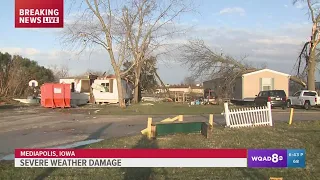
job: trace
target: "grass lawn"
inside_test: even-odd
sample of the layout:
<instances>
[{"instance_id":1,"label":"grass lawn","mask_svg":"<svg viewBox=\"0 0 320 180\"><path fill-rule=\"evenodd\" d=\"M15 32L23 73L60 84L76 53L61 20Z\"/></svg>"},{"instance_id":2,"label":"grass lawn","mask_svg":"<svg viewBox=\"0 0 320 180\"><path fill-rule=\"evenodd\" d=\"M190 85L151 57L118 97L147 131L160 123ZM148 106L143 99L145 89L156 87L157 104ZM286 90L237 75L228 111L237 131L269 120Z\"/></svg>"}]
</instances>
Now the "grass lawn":
<instances>
[{"instance_id":1,"label":"grass lawn","mask_svg":"<svg viewBox=\"0 0 320 180\"><path fill-rule=\"evenodd\" d=\"M23 107L28 108L36 108L40 112L51 112L53 111L69 113L86 114L90 113L100 115L188 115L211 114L220 114L223 110L223 105L198 105L190 106L187 104L169 102L153 103L145 103L133 104L128 106L124 109L120 108L116 105L93 105L89 104L84 106L82 106L75 108L67 108L63 109L59 108L55 109L47 108L43 108L38 105L22 105L24 104L14 105L11 104L7 105L0 105L0 111L7 111ZM147 104L154 104L152 105L145 105Z\"/></svg>"},{"instance_id":2,"label":"grass lawn","mask_svg":"<svg viewBox=\"0 0 320 180\"><path fill-rule=\"evenodd\" d=\"M275 123L274 127L261 127L253 128L231 129L220 127L215 127L209 139L205 139L202 135L193 134L183 135L172 135L159 138L156 140L150 140L146 139L142 136L135 136L106 140L102 142L91 145L85 148L304 148L307 152L307 160L305 169L260 169L238 168L14 168L12 162L0 162L0 179L89 179L132 180L149 180L180 179L184 180L195 179L230 179L234 180L243 179L249 179L266 180L270 177L282 177L286 180L320 179L320 121L305 121L303 122L296 122L290 126L285 123Z\"/></svg>"},{"instance_id":3,"label":"grass lawn","mask_svg":"<svg viewBox=\"0 0 320 180\"><path fill-rule=\"evenodd\" d=\"M123 109L115 105L87 105L76 108L68 108L64 109L56 108L55 111L71 113L88 113L100 115L188 115L211 114L219 114L223 112L223 105L198 105L190 106L190 108L188 104L177 103L171 102L144 102L130 105ZM49 108L45 109L43 107L43 112L49 111L53 110Z\"/></svg>"}]
</instances>

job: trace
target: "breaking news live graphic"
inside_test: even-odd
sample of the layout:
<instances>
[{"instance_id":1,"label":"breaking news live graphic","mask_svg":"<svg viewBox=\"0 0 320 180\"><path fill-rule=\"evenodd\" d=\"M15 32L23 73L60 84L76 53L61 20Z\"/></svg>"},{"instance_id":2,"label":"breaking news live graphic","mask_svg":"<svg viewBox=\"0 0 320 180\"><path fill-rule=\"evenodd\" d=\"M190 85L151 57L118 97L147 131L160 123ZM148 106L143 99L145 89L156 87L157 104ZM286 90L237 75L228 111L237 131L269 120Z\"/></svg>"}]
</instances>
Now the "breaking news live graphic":
<instances>
[{"instance_id":1,"label":"breaking news live graphic","mask_svg":"<svg viewBox=\"0 0 320 180\"><path fill-rule=\"evenodd\" d=\"M219 149L16 149L14 163L16 167L237 167L260 168L305 168L305 161L306 153L304 149Z\"/></svg>"},{"instance_id":2,"label":"breaking news live graphic","mask_svg":"<svg viewBox=\"0 0 320 180\"><path fill-rule=\"evenodd\" d=\"M15 0L15 28L63 28L64 22L64 0Z\"/></svg>"}]
</instances>

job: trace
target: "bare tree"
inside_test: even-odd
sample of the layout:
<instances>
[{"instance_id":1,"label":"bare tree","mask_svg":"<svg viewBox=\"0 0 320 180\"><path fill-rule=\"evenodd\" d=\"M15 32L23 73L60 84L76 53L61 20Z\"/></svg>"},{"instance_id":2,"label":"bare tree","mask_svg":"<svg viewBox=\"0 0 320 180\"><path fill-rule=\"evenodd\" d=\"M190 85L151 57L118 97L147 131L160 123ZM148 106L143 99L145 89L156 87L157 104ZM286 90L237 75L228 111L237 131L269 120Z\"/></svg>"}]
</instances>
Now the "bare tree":
<instances>
[{"instance_id":1,"label":"bare tree","mask_svg":"<svg viewBox=\"0 0 320 180\"><path fill-rule=\"evenodd\" d=\"M293 4L295 4L299 2L308 4L307 5L308 9L312 23L312 28L310 40L310 48L309 55L307 58L307 86L309 90L315 90L315 71L317 64L316 54L317 48L318 43L319 45L320 40L319 31L319 27L318 27L320 20L320 12L319 8L320 2L317 0L293 0Z\"/></svg>"},{"instance_id":2,"label":"bare tree","mask_svg":"<svg viewBox=\"0 0 320 180\"><path fill-rule=\"evenodd\" d=\"M129 38L130 46L134 60L134 64L135 82L134 80L135 88L134 101L138 103L139 85L140 77L144 62L149 58L152 53L162 45L164 39L168 36L172 36L176 31L172 27L173 20L182 13L187 11L190 4L186 4L186 1L176 0L170 0L166 2L157 0L142 0L135 2L133 8L129 9L127 8L123 16L125 24L129 30L130 27L131 29ZM155 12L158 15L154 16Z\"/></svg>"},{"instance_id":3,"label":"bare tree","mask_svg":"<svg viewBox=\"0 0 320 180\"><path fill-rule=\"evenodd\" d=\"M57 66L59 65L50 65L49 68L53 72L56 83L57 81L58 83L59 79L64 78L69 76L69 67L67 65L63 65Z\"/></svg>"},{"instance_id":4,"label":"bare tree","mask_svg":"<svg viewBox=\"0 0 320 180\"><path fill-rule=\"evenodd\" d=\"M105 76L110 75L112 71L110 70L104 71L100 71L89 69L86 71L86 74L90 74L100 76Z\"/></svg>"},{"instance_id":5,"label":"bare tree","mask_svg":"<svg viewBox=\"0 0 320 180\"><path fill-rule=\"evenodd\" d=\"M216 93L221 97L227 97L232 92L234 84L235 79L240 75L244 73L250 71L258 69L253 67L247 62L245 61L246 55L239 60L233 58L233 57L212 51L202 40L192 40L187 44L182 47L182 52L181 59L182 63L188 67L193 76L201 80L215 79L219 85L216 90Z\"/></svg>"},{"instance_id":6,"label":"bare tree","mask_svg":"<svg viewBox=\"0 0 320 180\"><path fill-rule=\"evenodd\" d=\"M184 84L191 85L195 85L196 83L196 78L193 76L188 76L186 77L185 77L182 83Z\"/></svg>"},{"instance_id":7,"label":"bare tree","mask_svg":"<svg viewBox=\"0 0 320 180\"><path fill-rule=\"evenodd\" d=\"M181 56L181 60L183 64L188 66L194 77L198 77L202 79L211 78L218 76L220 76L221 72L229 71L230 69L239 71L248 69L249 68L245 61L246 56L241 59L242 60L237 60L230 56L225 56L215 52L211 50L211 48L206 45L203 40L192 40L187 44L186 44L181 48L182 52Z\"/></svg>"},{"instance_id":8,"label":"bare tree","mask_svg":"<svg viewBox=\"0 0 320 180\"><path fill-rule=\"evenodd\" d=\"M136 75L135 84L135 100L138 96L138 92L139 76L141 72L141 65L148 55L161 46L161 42L172 33L168 33L167 29L169 24L171 25L174 19L181 13L185 11L190 6L186 4L184 0L137 0L121 1L99 0L85 0L85 4L88 8L82 14L78 21L68 28L68 32L64 38L65 42L81 45L85 51L87 47L98 45L104 49L108 53L116 79L118 88L119 102L120 107L125 107L123 99L121 78L123 77L134 67ZM127 61L132 61L131 66L123 72L122 66Z\"/></svg>"}]
</instances>

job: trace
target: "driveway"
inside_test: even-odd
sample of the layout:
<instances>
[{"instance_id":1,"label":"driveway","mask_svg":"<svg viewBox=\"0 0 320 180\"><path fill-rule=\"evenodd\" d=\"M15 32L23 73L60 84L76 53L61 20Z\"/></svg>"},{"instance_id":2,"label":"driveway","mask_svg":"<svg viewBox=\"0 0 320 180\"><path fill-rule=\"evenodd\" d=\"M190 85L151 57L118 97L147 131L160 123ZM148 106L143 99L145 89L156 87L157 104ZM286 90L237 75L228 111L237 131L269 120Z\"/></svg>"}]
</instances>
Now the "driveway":
<instances>
[{"instance_id":1,"label":"driveway","mask_svg":"<svg viewBox=\"0 0 320 180\"><path fill-rule=\"evenodd\" d=\"M93 113L65 113L53 111L40 112L30 109L18 110L2 111L0 113L0 158L13 152L15 148L36 148L51 147L70 143L78 141L101 138L104 139L139 134L141 130L145 128L148 116L146 115L123 116L117 115L100 115L98 116ZM293 121L302 120L319 120L320 111L312 111L296 110L295 112ZM272 115L274 121L288 121L289 115L289 111L278 110L274 109ZM184 121L208 121L208 115L189 115L184 117ZM224 119L222 115L214 115L214 122L220 125L225 125ZM157 122L171 116L162 115L153 116L153 121Z\"/></svg>"}]
</instances>

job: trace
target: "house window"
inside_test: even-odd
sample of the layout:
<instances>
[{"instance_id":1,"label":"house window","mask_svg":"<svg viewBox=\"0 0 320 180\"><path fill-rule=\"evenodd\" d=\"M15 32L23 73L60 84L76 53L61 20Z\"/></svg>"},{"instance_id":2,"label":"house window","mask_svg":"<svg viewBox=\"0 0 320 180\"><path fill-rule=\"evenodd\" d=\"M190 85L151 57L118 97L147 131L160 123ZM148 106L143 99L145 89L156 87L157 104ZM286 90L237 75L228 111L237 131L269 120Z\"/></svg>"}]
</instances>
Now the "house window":
<instances>
[{"instance_id":1,"label":"house window","mask_svg":"<svg viewBox=\"0 0 320 180\"><path fill-rule=\"evenodd\" d=\"M260 78L260 90L264 91L273 90L274 90L274 78Z\"/></svg>"},{"instance_id":2,"label":"house window","mask_svg":"<svg viewBox=\"0 0 320 180\"><path fill-rule=\"evenodd\" d=\"M102 86L105 87L105 92L110 92L110 87L109 83L101 83Z\"/></svg>"}]
</instances>

